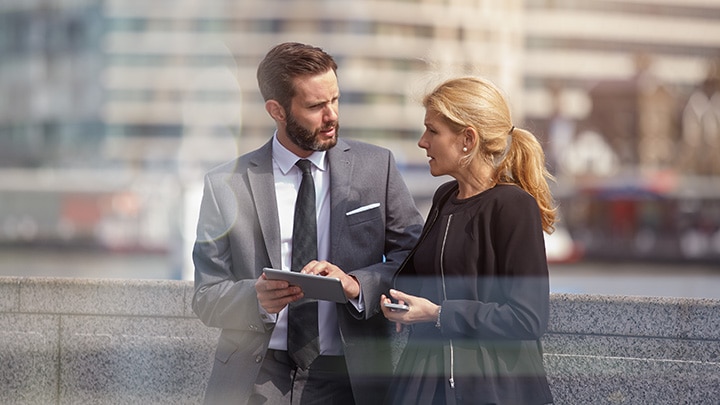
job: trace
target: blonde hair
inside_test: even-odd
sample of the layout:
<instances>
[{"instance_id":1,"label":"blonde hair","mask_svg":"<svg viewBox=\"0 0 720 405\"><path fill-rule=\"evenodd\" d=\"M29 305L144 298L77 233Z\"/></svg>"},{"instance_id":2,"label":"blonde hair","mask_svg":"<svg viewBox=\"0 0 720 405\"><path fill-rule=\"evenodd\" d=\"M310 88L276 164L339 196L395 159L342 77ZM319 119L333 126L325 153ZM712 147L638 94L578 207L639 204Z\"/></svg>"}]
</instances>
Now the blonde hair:
<instances>
[{"instance_id":1,"label":"blonde hair","mask_svg":"<svg viewBox=\"0 0 720 405\"><path fill-rule=\"evenodd\" d=\"M468 128L474 129L480 137L465 157L463 163L467 165L476 157L482 159L494 169L492 179L493 183L507 183L516 184L534 197L540 207L543 230L549 233L553 232L556 219L556 208L548 183L553 178L546 168L544 152L540 144L531 132L513 126L508 104L502 92L489 81L476 77L462 77L445 81L424 97L423 105L426 109L440 114L452 130L459 134Z\"/></svg>"}]
</instances>

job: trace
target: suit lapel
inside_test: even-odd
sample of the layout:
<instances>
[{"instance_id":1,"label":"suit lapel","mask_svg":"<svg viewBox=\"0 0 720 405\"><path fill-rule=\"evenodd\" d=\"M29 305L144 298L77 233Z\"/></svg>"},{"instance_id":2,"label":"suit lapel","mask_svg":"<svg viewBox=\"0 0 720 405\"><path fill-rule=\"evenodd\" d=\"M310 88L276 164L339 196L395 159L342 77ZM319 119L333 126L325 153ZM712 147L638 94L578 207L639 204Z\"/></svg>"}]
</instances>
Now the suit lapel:
<instances>
[{"instance_id":1,"label":"suit lapel","mask_svg":"<svg viewBox=\"0 0 720 405\"><path fill-rule=\"evenodd\" d=\"M272 139L258 150L251 159L247 172L251 191L268 256L274 268L281 268L280 229L275 193L272 160ZM334 235L339 235L345 222L346 203L349 196L351 184L350 179L355 160L350 152L350 147L344 140L339 140L337 145L328 151L328 160L330 168L331 215L330 222L330 261L335 257L334 252L340 248L339 244L343 238L332 237Z\"/></svg>"},{"instance_id":2,"label":"suit lapel","mask_svg":"<svg viewBox=\"0 0 720 405\"><path fill-rule=\"evenodd\" d=\"M345 222L345 214L347 211L346 203L348 200L351 184L350 180L354 163L354 159L350 151L350 147L346 142L339 140L337 145L328 151L328 159L330 170L331 211L330 224L330 239L331 243L330 252L330 261L334 260L336 252L343 238L335 237L333 235L340 235L342 231L342 227Z\"/></svg>"},{"instance_id":3,"label":"suit lapel","mask_svg":"<svg viewBox=\"0 0 720 405\"><path fill-rule=\"evenodd\" d=\"M267 252L271 262L271 266L275 268L281 268L280 228L275 193L272 158L272 138L269 142L262 146L252 158L247 171L252 197L257 211L257 215Z\"/></svg>"}]
</instances>

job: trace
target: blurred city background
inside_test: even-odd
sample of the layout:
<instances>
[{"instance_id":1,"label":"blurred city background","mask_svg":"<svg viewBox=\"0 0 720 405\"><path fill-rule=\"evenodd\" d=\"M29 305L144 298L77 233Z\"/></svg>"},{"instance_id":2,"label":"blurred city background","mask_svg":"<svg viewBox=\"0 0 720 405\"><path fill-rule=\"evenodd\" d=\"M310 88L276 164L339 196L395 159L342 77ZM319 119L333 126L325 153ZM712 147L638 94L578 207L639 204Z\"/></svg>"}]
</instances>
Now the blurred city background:
<instances>
[{"instance_id":1,"label":"blurred city background","mask_svg":"<svg viewBox=\"0 0 720 405\"><path fill-rule=\"evenodd\" d=\"M429 176L424 152L415 145L422 131L423 110L418 100L435 82L450 75L473 74L488 77L505 90L512 104L515 125L534 131L545 148L562 219L558 231L547 239L552 291L565 292L720 298L720 0L202 0L0 0L0 275L127 278L192 279L190 256L204 171L260 145L272 135L274 122L266 115L255 81L256 66L270 47L282 41L306 42L326 49L339 62L341 136L369 141L392 149L423 215L436 186L448 179Z\"/></svg>"}]
</instances>

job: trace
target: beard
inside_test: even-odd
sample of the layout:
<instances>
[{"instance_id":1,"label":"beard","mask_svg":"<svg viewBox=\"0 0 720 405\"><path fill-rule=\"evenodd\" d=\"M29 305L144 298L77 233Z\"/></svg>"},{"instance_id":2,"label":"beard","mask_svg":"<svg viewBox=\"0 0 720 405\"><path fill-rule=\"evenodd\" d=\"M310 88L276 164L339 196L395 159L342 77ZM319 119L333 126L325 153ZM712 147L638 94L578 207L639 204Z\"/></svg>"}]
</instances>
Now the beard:
<instances>
[{"instance_id":1,"label":"beard","mask_svg":"<svg viewBox=\"0 0 720 405\"><path fill-rule=\"evenodd\" d=\"M291 113L288 113L286 123L286 132L290 140L302 149L310 151L325 151L335 146L337 141L339 125L338 121L331 123L320 129L313 131L311 131L299 124ZM334 126L336 135L332 139L321 141L318 139L320 130L325 129Z\"/></svg>"}]
</instances>

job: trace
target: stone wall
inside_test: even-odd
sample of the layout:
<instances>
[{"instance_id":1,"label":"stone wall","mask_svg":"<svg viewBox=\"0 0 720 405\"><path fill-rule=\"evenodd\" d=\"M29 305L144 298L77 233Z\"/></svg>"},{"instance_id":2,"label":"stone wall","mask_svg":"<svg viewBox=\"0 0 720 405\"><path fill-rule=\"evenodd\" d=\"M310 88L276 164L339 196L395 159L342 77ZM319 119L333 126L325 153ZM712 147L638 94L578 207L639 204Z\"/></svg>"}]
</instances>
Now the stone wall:
<instances>
[{"instance_id":1,"label":"stone wall","mask_svg":"<svg viewBox=\"0 0 720 405\"><path fill-rule=\"evenodd\" d=\"M52 278L0 278L0 404L200 404L210 368L218 331L204 326L191 312L192 283L187 281L91 280ZM720 404L720 301L706 300L555 294L550 298L552 307L550 329L544 339L545 360L556 404Z\"/></svg>"},{"instance_id":2,"label":"stone wall","mask_svg":"<svg viewBox=\"0 0 720 405\"><path fill-rule=\"evenodd\" d=\"M549 331L544 339L545 359L552 390L558 404L720 404L720 300L642 297L557 294L551 297L551 315Z\"/></svg>"}]
</instances>

